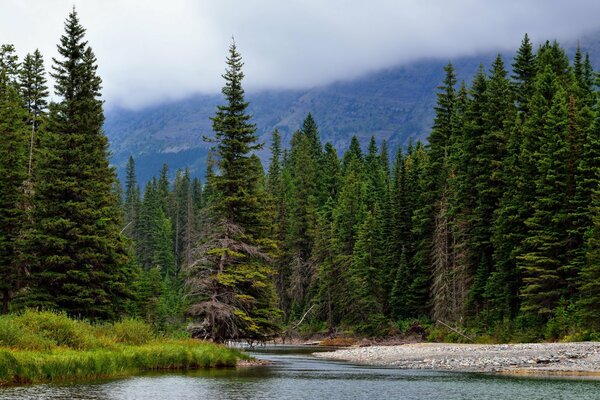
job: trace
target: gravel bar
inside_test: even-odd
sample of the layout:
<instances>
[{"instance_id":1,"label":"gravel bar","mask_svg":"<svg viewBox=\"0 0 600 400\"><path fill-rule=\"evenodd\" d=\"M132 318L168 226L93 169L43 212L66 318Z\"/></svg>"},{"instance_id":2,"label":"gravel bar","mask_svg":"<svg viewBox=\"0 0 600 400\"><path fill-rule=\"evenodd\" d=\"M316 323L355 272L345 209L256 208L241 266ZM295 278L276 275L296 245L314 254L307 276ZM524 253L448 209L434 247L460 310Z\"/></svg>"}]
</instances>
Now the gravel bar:
<instances>
[{"instance_id":1,"label":"gravel bar","mask_svg":"<svg viewBox=\"0 0 600 400\"><path fill-rule=\"evenodd\" d=\"M316 357L368 365L385 366L407 369L426 369L465 372L490 372L511 374L600 376L600 342L578 342L574 343L536 343L488 345L474 344L421 343L390 346L376 346L341 349L333 352L315 353Z\"/></svg>"}]
</instances>

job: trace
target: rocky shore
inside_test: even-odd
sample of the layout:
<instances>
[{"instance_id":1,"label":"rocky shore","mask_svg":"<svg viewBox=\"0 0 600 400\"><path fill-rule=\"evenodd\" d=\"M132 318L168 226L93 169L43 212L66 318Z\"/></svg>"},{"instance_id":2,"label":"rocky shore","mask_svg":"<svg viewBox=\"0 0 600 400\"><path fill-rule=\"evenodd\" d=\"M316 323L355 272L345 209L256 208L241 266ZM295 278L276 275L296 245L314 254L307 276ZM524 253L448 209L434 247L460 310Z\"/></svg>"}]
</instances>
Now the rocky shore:
<instances>
[{"instance_id":1,"label":"rocky shore","mask_svg":"<svg viewBox=\"0 0 600 400\"><path fill-rule=\"evenodd\" d=\"M489 345L467 344L422 343L391 346L376 346L341 349L333 352L315 353L316 357L370 365L385 366L407 369L428 369L467 372L488 372L514 374L551 375L600 376L600 342L580 342L578 343L538 343Z\"/></svg>"}]
</instances>

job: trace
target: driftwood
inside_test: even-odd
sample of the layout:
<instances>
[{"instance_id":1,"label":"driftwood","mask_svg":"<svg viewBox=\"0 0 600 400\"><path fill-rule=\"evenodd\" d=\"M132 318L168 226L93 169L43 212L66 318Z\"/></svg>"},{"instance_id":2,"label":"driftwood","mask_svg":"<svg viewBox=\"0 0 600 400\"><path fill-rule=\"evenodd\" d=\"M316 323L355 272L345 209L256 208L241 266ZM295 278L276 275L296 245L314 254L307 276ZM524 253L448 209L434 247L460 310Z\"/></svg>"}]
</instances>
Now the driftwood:
<instances>
[{"instance_id":1,"label":"driftwood","mask_svg":"<svg viewBox=\"0 0 600 400\"><path fill-rule=\"evenodd\" d=\"M313 304L302 316L300 320L295 324L291 327L287 329L283 332L281 336L283 344L285 344L286 338L291 338L292 332L296 330L302 323L306 317L312 310L315 306L315 304Z\"/></svg>"},{"instance_id":2,"label":"driftwood","mask_svg":"<svg viewBox=\"0 0 600 400\"><path fill-rule=\"evenodd\" d=\"M437 322L438 323L446 327L456 333L463 337L472 342L474 341L474 339L461 332L454 328L453 328L445 323L438 319Z\"/></svg>"}]
</instances>

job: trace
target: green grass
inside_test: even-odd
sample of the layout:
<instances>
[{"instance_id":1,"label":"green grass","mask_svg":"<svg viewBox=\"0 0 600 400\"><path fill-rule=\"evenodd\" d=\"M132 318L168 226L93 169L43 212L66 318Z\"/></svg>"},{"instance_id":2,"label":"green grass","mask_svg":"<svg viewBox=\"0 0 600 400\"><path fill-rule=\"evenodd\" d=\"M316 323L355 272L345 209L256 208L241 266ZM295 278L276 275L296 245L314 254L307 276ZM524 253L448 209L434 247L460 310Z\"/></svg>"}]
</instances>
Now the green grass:
<instances>
[{"instance_id":1,"label":"green grass","mask_svg":"<svg viewBox=\"0 0 600 400\"><path fill-rule=\"evenodd\" d=\"M148 325L141 321L128 319L112 324L95 325L84 321L73 320L61 313L26 311L18 315L6 315L0 317L0 385L33 383L77 379L88 379L128 375L143 371L188 369L235 366L236 362L248 357L238 351L211 343L189 339L176 339L156 336Z\"/></svg>"}]
</instances>

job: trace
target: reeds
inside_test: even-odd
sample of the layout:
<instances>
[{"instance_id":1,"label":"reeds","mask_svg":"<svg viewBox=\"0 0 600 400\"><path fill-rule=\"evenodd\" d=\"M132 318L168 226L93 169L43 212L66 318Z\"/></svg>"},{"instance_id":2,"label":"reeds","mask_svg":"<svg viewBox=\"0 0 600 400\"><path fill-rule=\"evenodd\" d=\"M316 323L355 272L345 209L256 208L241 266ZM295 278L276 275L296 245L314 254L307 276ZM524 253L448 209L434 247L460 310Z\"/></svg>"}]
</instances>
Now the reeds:
<instances>
[{"instance_id":1,"label":"reeds","mask_svg":"<svg viewBox=\"0 0 600 400\"><path fill-rule=\"evenodd\" d=\"M211 343L188 339L176 339L156 337L148 325L139 320L125 320L112 324L94 325L87 322L70 319L62 313L27 311L19 315L8 315L0 317L0 385L45 382L59 380L100 378L126 375L149 370L171 370L234 366L239 358L248 358L238 351Z\"/></svg>"}]
</instances>

